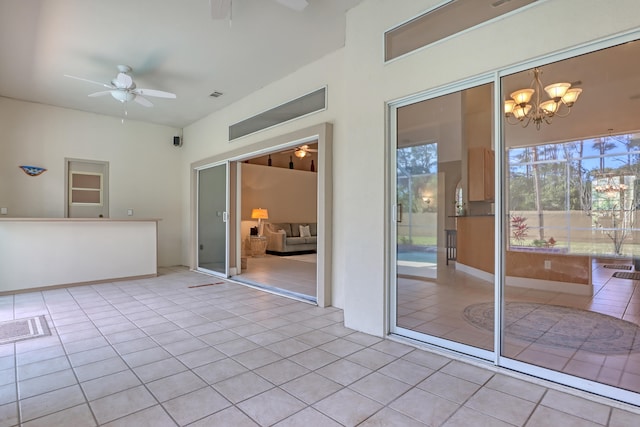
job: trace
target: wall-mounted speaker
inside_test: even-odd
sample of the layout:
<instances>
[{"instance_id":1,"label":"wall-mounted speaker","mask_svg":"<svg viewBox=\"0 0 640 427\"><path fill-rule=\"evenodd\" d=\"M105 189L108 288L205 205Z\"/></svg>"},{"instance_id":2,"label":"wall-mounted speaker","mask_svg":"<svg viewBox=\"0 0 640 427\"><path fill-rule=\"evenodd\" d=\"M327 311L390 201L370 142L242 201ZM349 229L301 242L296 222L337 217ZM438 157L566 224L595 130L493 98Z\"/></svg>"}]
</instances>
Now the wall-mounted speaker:
<instances>
[{"instance_id":1,"label":"wall-mounted speaker","mask_svg":"<svg viewBox=\"0 0 640 427\"><path fill-rule=\"evenodd\" d=\"M182 138L179 136L174 136L173 139L173 144L175 147L179 147L182 146Z\"/></svg>"}]
</instances>

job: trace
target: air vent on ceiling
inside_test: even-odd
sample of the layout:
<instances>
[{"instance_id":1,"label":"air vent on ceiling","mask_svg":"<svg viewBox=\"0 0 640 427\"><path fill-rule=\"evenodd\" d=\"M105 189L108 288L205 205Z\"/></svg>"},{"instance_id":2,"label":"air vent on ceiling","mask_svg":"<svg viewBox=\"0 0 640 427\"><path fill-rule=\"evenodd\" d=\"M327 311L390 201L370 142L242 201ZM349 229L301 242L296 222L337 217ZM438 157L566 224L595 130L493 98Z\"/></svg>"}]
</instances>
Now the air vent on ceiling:
<instances>
[{"instance_id":1,"label":"air vent on ceiling","mask_svg":"<svg viewBox=\"0 0 640 427\"><path fill-rule=\"evenodd\" d=\"M222 96L223 94L224 93L217 91L215 91L213 92L208 96L216 98Z\"/></svg>"}]
</instances>

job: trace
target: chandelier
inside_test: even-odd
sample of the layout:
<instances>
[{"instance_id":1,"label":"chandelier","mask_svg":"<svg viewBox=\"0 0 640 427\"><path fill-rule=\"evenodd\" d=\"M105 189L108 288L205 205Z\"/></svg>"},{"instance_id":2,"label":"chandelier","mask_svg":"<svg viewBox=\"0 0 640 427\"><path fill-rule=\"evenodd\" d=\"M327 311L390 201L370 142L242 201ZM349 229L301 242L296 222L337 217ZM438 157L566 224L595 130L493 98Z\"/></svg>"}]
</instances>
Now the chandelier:
<instances>
[{"instance_id":1,"label":"chandelier","mask_svg":"<svg viewBox=\"0 0 640 427\"><path fill-rule=\"evenodd\" d=\"M623 182L623 176L615 176L611 174L602 174L604 175L597 176L594 183L593 188L596 192L608 195L617 194L624 191L630 187Z\"/></svg>"},{"instance_id":2,"label":"chandelier","mask_svg":"<svg viewBox=\"0 0 640 427\"><path fill-rule=\"evenodd\" d=\"M550 99L541 103L541 96L543 84L539 76L543 73L536 67L533 71L534 77L529 88L518 90L510 94L511 99L505 101L504 106L505 115L508 123L513 124L521 124L523 128L533 122L539 130L543 122L547 124L551 124L554 116L565 117L570 113L570 110L582 92L581 88L572 88L570 83L562 82L544 86L544 90ZM535 94L535 100L532 100Z\"/></svg>"}]
</instances>

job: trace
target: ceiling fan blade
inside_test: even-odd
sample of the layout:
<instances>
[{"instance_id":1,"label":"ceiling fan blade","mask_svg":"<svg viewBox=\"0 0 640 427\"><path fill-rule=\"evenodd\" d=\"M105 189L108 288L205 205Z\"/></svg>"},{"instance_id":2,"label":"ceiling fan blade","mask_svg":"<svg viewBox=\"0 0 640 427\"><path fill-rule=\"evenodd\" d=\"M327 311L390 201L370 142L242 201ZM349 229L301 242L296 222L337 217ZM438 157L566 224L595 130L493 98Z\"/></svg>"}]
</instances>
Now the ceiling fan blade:
<instances>
[{"instance_id":1,"label":"ceiling fan blade","mask_svg":"<svg viewBox=\"0 0 640 427\"><path fill-rule=\"evenodd\" d=\"M101 96L108 95L111 93L111 90L106 90L108 91L103 91L92 93L87 96L91 97L97 97Z\"/></svg>"},{"instance_id":2,"label":"ceiling fan blade","mask_svg":"<svg viewBox=\"0 0 640 427\"><path fill-rule=\"evenodd\" d=\"M300 12L302 11L308 6L308 2L305 0L275 0L279 3L284 6L296 11Z\"/></svg>"},{"instance_id":3,"label":"ceiling fan blade","mask_svg":"<svg viewBox=\"0 0 640 427\"><path fill-rule=\"evenodd\" d=\"M176 95L172 93L158 90L138 88L132 91L132 92L138 95L149 96L163 98L168 98L175 99Z\"/></svg>"},{"instance_id":4,"label":"ceiling fan blade","mask_svg":"<svg viewBox=\"0 0 640 427\"><path fill-rule=\"evenodd\" d=\"M146 107L153 107L153 105L150 101L143 97L139 95L134 98L134 101Z\"/></svg>"},{"instance_id":5,"label":"ceiling fan blade","mask_svg":"<svg viewBox=\"0 0 640 427\"><path fill-rule=\"evenodd\" d=\"M209 0L210 6L210 13L212 19L222 19L226 18L229 14L231 9L231 0Z\"/></svg>"},{"instance_id":6,"label":"ceiling fan blade","mask_svg":"<svg viewBox=\"0 0 640 427\"><path fill-rule=\"evenodd\" d=\"M68 75L65 74L64 76L70 78L86 82L99 85L110 89L114 89L115 88L111 85L104 83L91 80L79 77Z\"/></svg>"}]
</instances>

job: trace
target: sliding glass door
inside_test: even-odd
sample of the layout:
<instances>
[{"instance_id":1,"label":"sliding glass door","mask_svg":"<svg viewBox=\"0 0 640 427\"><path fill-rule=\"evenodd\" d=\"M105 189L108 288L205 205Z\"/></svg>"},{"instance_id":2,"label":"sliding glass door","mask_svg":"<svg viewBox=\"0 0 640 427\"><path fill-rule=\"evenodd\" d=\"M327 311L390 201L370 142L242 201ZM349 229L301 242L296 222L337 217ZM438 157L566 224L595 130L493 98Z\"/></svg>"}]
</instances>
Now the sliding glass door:
<instances>
[{"instance_id":1,"label":"sliding glass door","mask_svg":"<svg viewBox=\"0 0 640 427\"><path fill-rule=\"evenodd\" d=\"M229 225L228 218L229 195L228 190L228 167L226 163L197 170L198 190L198 208L197 233L198 269L226 277L229 277L228 246Z\"/></svg>"},{"instance_id":2,"label":"sliding glass door","mask_svg":"<svg viewBox=\"0 0 640 427\"><path fill-rule=\"evenodd\" d=\"M394 264L393 281L395 285L392 332L487 359L493 358L494 327L493 235L485 237L493 228L493 205L492 106L493 83L487 83L401 106L395 109L397 128L395 151L395 173L393 177L396 204L392 233Z\"/></svg>"},{"instance_id":3,"label":"sliding glass door","mask_svg":"<svg viewBox=\"0 0 640 427\"><path fill-rule=\"evenodd\" d=\"M390 105L391 128L395 131L390 148L390 199L394 204L390 231L391 333L493 361L497 365L634 404L640 404L640 144L640 96L627 89L640 86L640 76L634 69L640 54L640 41L625 40L621 44L546 63L511 68L488 78L486 84L460 89L455 85Z\"/></svg>"},{"instance_id":4,"label":"sliding glass door","mask_svg":"<svg viewBox=\"0 0 640 427\"><path fill-rule=\"evenodd\" d=\"M565 374L569 385L584 383L620 400L639 400L640 386L640 225L637 212L640 205L640 101L625 88L638 86L640 79L631 62L640 56L640 41L635 41L506 75L501 80L503 99L532 84L544 102L549 96L537 87L536 76L541 80L540 86L564 82L583 91L575 103L560 101L558 111L552 115L530 111L519 120L516 113L508 116L503 127L506 219L503 247L505 255L505 290L502 355L506 365L540 376L557 378ZM601 385L616 387L608 390Z\"/></svg>"}]
</instances>

